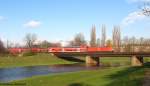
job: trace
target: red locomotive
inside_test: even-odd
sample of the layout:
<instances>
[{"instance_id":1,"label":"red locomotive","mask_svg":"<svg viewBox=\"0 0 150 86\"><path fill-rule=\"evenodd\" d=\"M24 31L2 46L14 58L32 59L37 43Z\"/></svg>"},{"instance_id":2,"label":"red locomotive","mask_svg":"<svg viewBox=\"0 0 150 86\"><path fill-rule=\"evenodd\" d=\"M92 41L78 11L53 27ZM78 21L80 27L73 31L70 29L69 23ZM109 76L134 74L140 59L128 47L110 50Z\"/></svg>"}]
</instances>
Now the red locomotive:
<instances>
[{"instance_id":1,"label":"red locomotive","mask_svg":"<svg viewBox=\"0 0 150 86\"><path fill-rule=\"evenodd\" d=\"M113 50L113 48L111 47L93 47L81 46L79 47L56 47L42 48L30 48L32 49L26 48L12 48L8 49L9 52L13 54L18 54L23 52L30 51L37 53L43 52L47 52L51 53L56 52L112 52Z\"/></svg>"},{"instance_id":2,"label":"red locomotive","mask_svg":"<svg viewBox=\"0 0 150 86\"><path fill-rule=\"evenodd\" d=\"M112 47L79 47L75 48L71 47L73 48L67 47L63 47L59 48L55 47L57 48L54 47L50 47L52 48L48 48L48 52L112 52L113 51Z\"/></svg>"}]
</instances>

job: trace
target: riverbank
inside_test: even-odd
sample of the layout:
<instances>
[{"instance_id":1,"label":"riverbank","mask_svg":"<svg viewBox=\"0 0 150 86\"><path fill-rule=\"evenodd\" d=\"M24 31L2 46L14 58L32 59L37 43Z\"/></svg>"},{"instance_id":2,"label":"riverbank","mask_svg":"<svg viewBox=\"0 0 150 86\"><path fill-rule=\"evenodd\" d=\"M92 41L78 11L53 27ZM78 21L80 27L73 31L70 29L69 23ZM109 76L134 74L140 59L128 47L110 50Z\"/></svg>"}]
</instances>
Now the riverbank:
<instances>
[{"instance_id":1,"label":"riverbank","mask_svg":"<svg viewBox=\"0 0 150 86\"><path fill-rule=\"evenodd\" d=\"M48 65L63 64L73 64L77 62L67 61L65 60L52 55L48 53L40 53L32 56L0 56L0 68L15 67L29 66L44 65ZM101 64L105 64L106 66L113 65L113 66L116 65L130 65L130 58L120 57L107 57L103 58L100 58L100 62ZM146 62L150 61L150 58L144 58L145 63ZM85 57L78 57L78 59L85 60Z\"/></svg>"},{"instance_id":2,"label":"riverbank","mask_svg":"<svg viewBox=\"0 0 150 86\"><path fill-rule=\"evenodd\" d=\"M143 84L145 75L145 69L150 68L150 66L134 67L130 67L130 58L124 58L118 57L114 58L108 57L110 58L105 57L107 58L100 58L100 62L105 64L106 65L116 65L116 67L111 67L106 69L90 70L75 72L64 73L56 74L51 74L40 76L36 76L29 78L28 78L21 80L15 81L12 83L26 84L26 86L140 86ZM10 67L32 66L43 65L65 64L72 64L76 62L74 62L66 61L57 57L53 56L49 54L36 54L38 55L28 56L20 56L22 57L17 56L11 57L13 56L5 57L0 57L0 66L1 68ZM144 58L145 63L146 62L150 61L150 58ZM84 57L79 57L82 59L84 59ZM117 67L118 64L121 67ZM0 86L4 86L2 85L0 85Z\"/></svg>"},{"instance_id":3,"label":"riverbank","mask_svg":"<svg viewBox=\"0 0 150 86\"><path fill-rule=\"evenodd\" d=\"M22 80L12 82L14 83L23 83L27 85L28 86L142 86L143 82L144 74L146 66L142 66L144 67L114 67L106 69L103 69L83 71L77 72L63 73L55 75L50 75L52 74L41 76L37 76L30 78L29 78Z\"/></svg>"},{"instance_id":4,"label":"riverbank","mask_svg":"<svg viewBox=\"0 0 150 86\"><path fill-rule=\"evenodd\" d=\"M50 54L42 53L39 54L38 54L31 56L8 56L0 57L0 68L12 67L16 67L29 66L44 65L48 65L63 64L70 64L74 62L66 61Z\"/></svg>"}]
</instances>

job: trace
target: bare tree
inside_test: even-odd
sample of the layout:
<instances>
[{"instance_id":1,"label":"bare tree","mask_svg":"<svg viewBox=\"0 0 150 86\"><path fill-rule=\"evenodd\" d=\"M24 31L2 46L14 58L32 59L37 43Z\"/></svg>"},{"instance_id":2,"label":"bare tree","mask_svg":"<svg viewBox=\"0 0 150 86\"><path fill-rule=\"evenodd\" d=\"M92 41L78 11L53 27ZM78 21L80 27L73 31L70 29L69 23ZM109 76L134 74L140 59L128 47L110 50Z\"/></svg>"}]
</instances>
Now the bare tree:
<instances>
[{"instance_id":1,"label":"bare tree","mask_svg":"<svg viewBox=\"0 0 150 86\"><path fill-rule=\"evenodd\" d=\"M113 39L112 37L113 41L113 46L116 51L120 51L121 42L121 38L120 27L118 26L114 26L113 35Z\"/></svg>"},{"instance_id":2,"label":"bare tree","mask_svg":"<svg viewBox=\"0 0 150 86\"><path fill-rule=\"evenodd\" d=\"M8 39L7 41L7 46L6 44L7 49L12 48L14 44L10 41Z\"/></svg>"},{"instance_id":3,"label":"bare tree","mask_svg":"<svg viewBox=\"0 0 150 86\"><path fill-rule=\"evenodd\" d=\"M46 40L42 41L39 45L40 48L46 48L50 47L51 43Z\"/></svg>"},{"instance_id":4,"label":"bare tree","mask_svg":"<svg viewBox=\"0 0 150 86\"><path fill-rule=\"evenodd\" d=\"M135 51L135 47L136 39L134 36L130 39L131 45L131 52L134 52Z\"/></svg>"},{"instance_id":5,"label":"bare tree","mask_svg":"<svg viewBox=\"0 0 150 86\"><path fill-rule=\"evenodd\" d=\"M61 43L59 42L55 43L50 43L49 47L61 47Z\"/></svg>"},{"instance_id":6,"label":"bare tree","mask_svg":"<svg viewBox=\"0 0 150 86\"><path fill-rule=\"evenodd\" d=\"M14 46L16 48L21 48L22 47L19 43L15 43Z\"/></svg>"},{"instance_id":7,"label":"bare tree","mask_svg":"<svg viewBox=\"0 0 150 86\"><path fill-rule=\"evenodd\" d=\"M112 39L111 41L110 39L106 41L106 46L108 47L112 47Z\"/></svg>"},{"instance_id":8,"label":"bare tree","mask_svg":"<svg viewBox=\"0 0 150 86\"><path fill-rule=\"evenodd\" d=\"M81 33L77 33L79 34L76 34L73 40L73 41L70 42L70 45L75 46L87 45L86 44L86 42L83 34Z\"/></svg>"},{"instance_id":9,"label":"bare tree","mask_svg":"<svg viewBox=\"0 0 150 86\"><path fill-rule=\"evenodd\" d=\"M92 26L91 35L90 46L92 47L96 47L96 29L94 25Z\"/></svg>"},{"instance_id":10,"label":"bare tree","mask_svg":"<svg viewBox=\"0 0 150 86\"><path fill-rule=\"evenodd\" d=\"M104 47L105 46L106 38L106 29L105 25L102 25L102 29L101 36L102 37L101 40L101 47Z\"/></svg>"},{"instance_id":11,"label":"bare tree","mask_svg":"<svg viewBox=\"0 0 150 86\"><path fill-rule=\"evenodd\" d=\"M122 47L124 52L130 51L129 40L130 39L126 36L125 36L122 41L122 46L120 47Z\"/></svg>"},{"instance_id":12,"label":"bare tree","mask_svg":"<svg viewBox=\"0 0 150 86\"><path fill-rule=\"evenodd\" d=\"M146 0L148 1L144 2L144 5L143 3L141 10L142 8L142 14L146 16L150 16L150 1Z\"/></svg>"},{"instance_id":13,"label":"bare tree","mask_svg":"<svg viewBox=\"0 0 150 86\"><path fill-rule=\"evenodd\" d=\"M26 45L28 48L32 48L34 44L34 42L37 40L37 36L34 34L28 33L27 35L26 33L25 39Z\"/></svg>"},{"instance_id":14,"label":"bare tree","mask_svg":"<svg viewBox=\"0 0 150 86\"><path fill-rule=\"evenodd\" d=\"M0 52L1 54L5 52L6 50L4 46L2 41L0 39Z\"/></svg>"},{"instance_id":15,"label":"bare tree","mask_svg":"<svg viewBox=\"0 0 150 86\"><path fill-rule=\"evenodd\" d=\"M100 39L98 37L97 42L97 47L100 47Z\"/></svg>"}]
</instances>

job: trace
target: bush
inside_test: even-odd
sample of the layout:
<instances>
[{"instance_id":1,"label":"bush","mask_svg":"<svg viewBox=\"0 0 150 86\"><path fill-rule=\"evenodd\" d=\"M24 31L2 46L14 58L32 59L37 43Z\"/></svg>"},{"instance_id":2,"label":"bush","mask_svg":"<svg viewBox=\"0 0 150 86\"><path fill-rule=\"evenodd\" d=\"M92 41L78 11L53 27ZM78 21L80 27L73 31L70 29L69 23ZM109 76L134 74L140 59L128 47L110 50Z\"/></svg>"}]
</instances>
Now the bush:
<instances>
[{"instance_id":1,"label":"bush","mask_svg":"<svg viewBox=\"0 0 150 86\"><path fill-rule=\"evenodd\" d=\"M22 55L23 56L32 56L37 54L31 51L25 51L27 52L23 52Z\"/></svg>"}]
</instances>

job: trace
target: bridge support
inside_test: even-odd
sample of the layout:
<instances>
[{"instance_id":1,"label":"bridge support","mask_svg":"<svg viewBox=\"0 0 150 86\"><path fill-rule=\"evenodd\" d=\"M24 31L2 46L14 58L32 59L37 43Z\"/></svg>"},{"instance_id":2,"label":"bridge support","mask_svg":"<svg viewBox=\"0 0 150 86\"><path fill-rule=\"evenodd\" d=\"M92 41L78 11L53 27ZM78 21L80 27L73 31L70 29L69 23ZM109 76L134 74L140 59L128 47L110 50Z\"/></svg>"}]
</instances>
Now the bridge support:
<instances>
[{"instance_id":1,"label":"bridge support","mask_svg":"<svg viewBox=\"0 0 150 86\"><path fill-rule=\"evenodd\" d=\"M131 59L131 65L134 66L142 66L143 64L143 57L139 56L132 56Z\"/></svg>"},{"instance_id":2,"label":"bridge support","mask_svg":"<svg viewBox=\"0 0 150 86\"><path fill-rule=\"evenodd\" d=\"M96 57L86 56L86 65L89 66L99 66L99 57Z\"/></svg>"}]
</instances>

